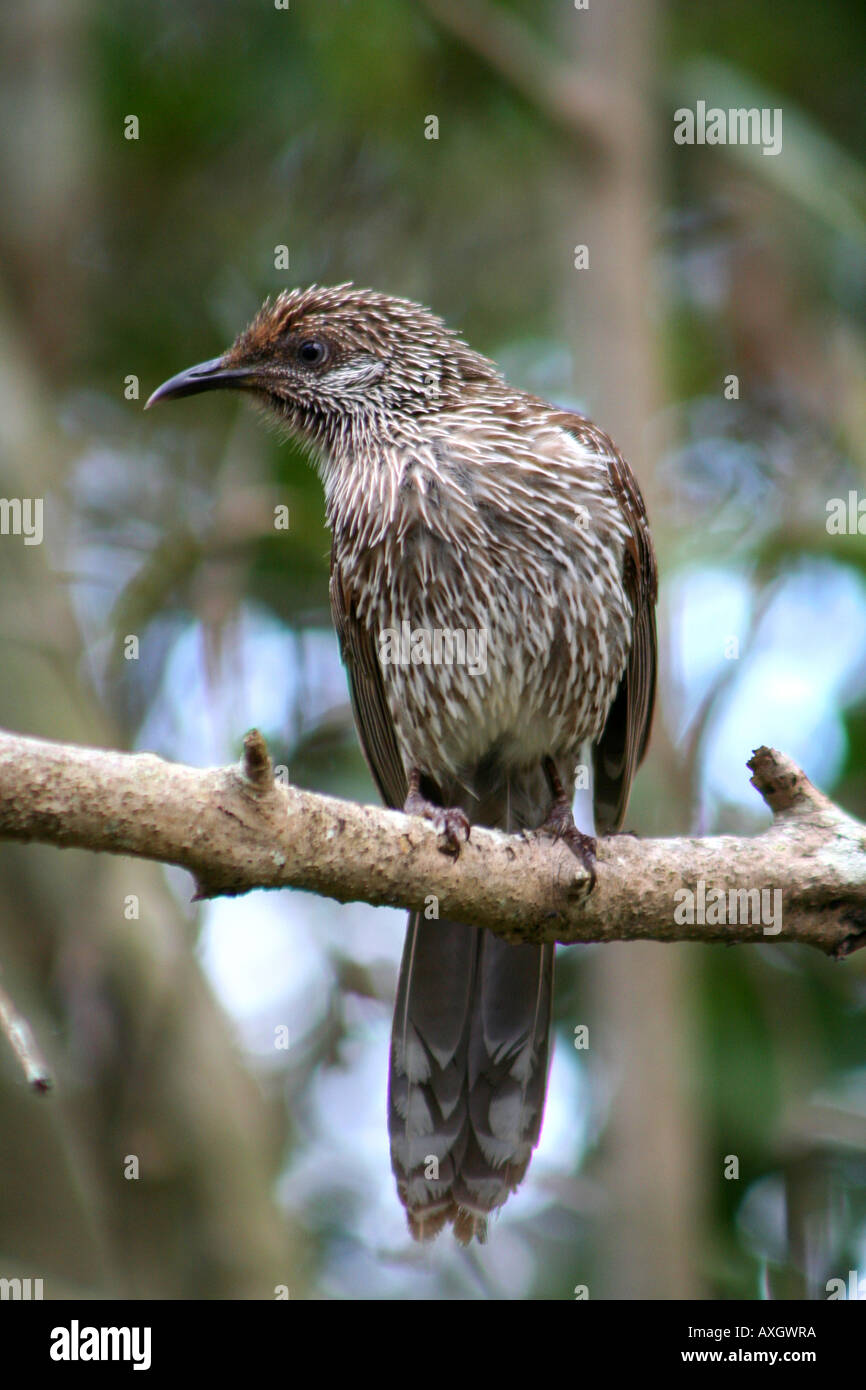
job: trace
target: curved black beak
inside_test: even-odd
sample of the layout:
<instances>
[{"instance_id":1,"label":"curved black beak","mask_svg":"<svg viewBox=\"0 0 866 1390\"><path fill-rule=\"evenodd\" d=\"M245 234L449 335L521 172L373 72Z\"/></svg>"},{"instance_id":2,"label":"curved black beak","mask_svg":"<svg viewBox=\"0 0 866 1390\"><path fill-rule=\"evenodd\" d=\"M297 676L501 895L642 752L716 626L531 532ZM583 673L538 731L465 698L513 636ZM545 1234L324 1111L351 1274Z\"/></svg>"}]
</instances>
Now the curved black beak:
<instances>
[{"instance_id":1,"label":"curved black beak","mask_svg":"<svg viewBox=\"0 0 866 1390\"><path fill-rule=\"evenodd\" d=\"M223 365L224 359L220 357L196 365L168 379L153 392L143 408L147 409L160 400L184 397L215 389L239 387L242 383L254 374L254 369L247 367L228 367Z\"/></svg>"}]
</instances>

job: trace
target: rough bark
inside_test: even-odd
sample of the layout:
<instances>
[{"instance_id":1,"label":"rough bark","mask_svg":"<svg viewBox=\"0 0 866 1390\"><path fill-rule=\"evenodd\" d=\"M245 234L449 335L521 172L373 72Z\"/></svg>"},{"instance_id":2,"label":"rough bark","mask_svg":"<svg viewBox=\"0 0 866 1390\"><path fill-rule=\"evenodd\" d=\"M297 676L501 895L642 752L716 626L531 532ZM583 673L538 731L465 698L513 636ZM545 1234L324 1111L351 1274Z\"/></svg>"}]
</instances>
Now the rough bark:
<instances>
[{"instance_id":1,"label":"rough bark","mask_svg":"<svg viewBox=\"0 0 866 1390\"><path fill-rule=\"evenodd\" d=\"M513 941L604 942L632 940L725 942L798 941L840 958L866 942L866 829L821 794L792 762L777 751L760 747L748 764L754 785L773 813L773 822L761 835L645 840L622 834L600 842L597 887L589 895L586 871L566 848L536 834L515 837L477 827L457 858L445 854L433 826L419 818L314 794L275 782L264 741L255 730L246 736L244 757L238 767L202 770L166 762L152 755L117 753L0 734L0 838L41 842L146 858L185 867L195 880L197 898L242 893L258 888L297 887L336 898L416 909L489 928ZM781 922L759 913L757 900L729 896L756 891L781 892ZM711 920L682 921L684 888L695 893L695 913ZM724 911L712 912L713 890L725 891ZM732 903L747 921L728 922Z\"/></svg>"}]
</instances>

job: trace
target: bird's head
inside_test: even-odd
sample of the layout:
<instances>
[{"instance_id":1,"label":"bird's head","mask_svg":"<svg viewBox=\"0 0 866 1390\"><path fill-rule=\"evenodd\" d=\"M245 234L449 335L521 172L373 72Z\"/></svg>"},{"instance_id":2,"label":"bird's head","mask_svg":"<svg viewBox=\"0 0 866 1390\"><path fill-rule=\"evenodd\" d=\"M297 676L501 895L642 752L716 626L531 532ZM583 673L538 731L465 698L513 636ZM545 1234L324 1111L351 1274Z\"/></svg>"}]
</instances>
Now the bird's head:
<instances>
[{"instance_id":1,"label":"bird's head","mask_svg":"<svg viewBox=\"0 0 866 1390\"><path fill-rule=\"evenodd\" d=\"M152 394L146 405L215 389L239 389L251 394L294 429L317 439L326 438L350 419L369 418L389 412L423 414L462 400L472 383L501 381L495 364L469 348L444 322L419 304L346 285L286 291L266 303L226 353L171 377Z\"/></svg>"}]
</instances>

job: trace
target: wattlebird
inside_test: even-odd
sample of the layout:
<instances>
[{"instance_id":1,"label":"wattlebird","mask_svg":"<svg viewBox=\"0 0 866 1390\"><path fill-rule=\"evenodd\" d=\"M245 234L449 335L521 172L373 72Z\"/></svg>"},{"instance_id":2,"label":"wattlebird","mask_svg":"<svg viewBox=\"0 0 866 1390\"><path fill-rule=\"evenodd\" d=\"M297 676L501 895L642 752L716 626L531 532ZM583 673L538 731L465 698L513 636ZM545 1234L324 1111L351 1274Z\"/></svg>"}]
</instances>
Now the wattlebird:
<instances>
[{"instance_id":1,"label":"wattlebird","mask_svg":"<svg viewBox=\"0 0 866 1390\"><path fill-rule=\"evenodd\" d=\"M497 367L425 308L381 293L344 286L287 291L266 304L227 352L165 381L147 403L231 387L249 395L309 446L322 478L332 539L330 595L360 741L385 804L432 820L444 852L457 853L474 824L510 831L542 830L566 841L595 877L595 838L620 827L634 774L646 748L655 695L657 571L645 507L633 473L609 437L584 416L555 407L506 383ZM488 1218L521 1183L540 1133L546 1091L555 947L511 944L485 930L411 913L398 983L390 1058L389 1119L392 1165L413 1236L425 1240L450 1222L459 1240L485 1239ZM579 829L571 815L577 768L591 766L595 825Z\"/></svg>"}]
</instances>

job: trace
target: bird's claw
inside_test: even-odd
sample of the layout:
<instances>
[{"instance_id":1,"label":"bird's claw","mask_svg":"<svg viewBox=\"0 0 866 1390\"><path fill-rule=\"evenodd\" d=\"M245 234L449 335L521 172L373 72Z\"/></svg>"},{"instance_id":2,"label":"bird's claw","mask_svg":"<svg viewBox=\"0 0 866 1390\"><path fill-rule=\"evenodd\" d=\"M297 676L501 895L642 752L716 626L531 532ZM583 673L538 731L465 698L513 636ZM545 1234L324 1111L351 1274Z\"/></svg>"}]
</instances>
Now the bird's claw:
<instances>
[{"instance_id":1,"label":"bird's claw","mask_svg":"<svg viewBox=\"0 0 866 1390\"><path fill-rule=\"evenodd\" d=\"M404 805L404 813L412 815L418 815L431 822L434 828L443 840L441 851L456 857L460 851L461 835L465 843L470 840L470 821L462 810L456 807L446 808L440 807L429 801L418 793L410 793Z\"/></svg>"},{"instance_id":2,"label":"bird's claw","mask_svg":"<svg viewBox=\"0 0 866 1390\"><path fill-rule=\"evenodd\" d=\"M581 863L589 876L589 881L586 892L591 893L596 885L596 857L597 843L596 838L585 834L573 826L564 831L561 837Z\"/></svg>"},{"instance_id":3,"label":"bird's claw","mask_svg":"<svg viewBox=\"0 0 866 1390\"><path fill-rule=\"evenodd\" d=\"M588 892L592 891L596 883L596 861L597 841L595 837L584 834L576 827L570 805L556 801L552 807L544 823L539 829L539 833L549 836L556 842L560 840L564 841L589 875Z\"/></svg>"}]
</instances>

